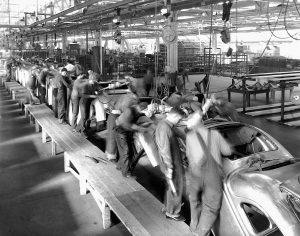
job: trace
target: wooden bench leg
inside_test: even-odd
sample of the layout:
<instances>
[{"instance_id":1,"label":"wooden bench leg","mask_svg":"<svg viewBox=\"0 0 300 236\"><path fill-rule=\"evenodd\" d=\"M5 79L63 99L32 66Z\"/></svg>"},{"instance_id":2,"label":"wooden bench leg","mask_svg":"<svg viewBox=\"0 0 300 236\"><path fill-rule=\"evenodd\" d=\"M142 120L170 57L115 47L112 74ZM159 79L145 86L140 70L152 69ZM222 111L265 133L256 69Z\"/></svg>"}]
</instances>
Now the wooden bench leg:
<instances>
[{"instance_id":1,"label":"wooden bench leg","mask_svg":"<svg viewBox=\"0 0 300 236\"><path fill-rule=\"evenodd\" d=\"M52 146L52 156L56 156L56 144L54 140L51 140Z\"/></svg>"},{"instance_id":2,"label":"wooden bench leg","mask_svg":"<svg viewBox=\"0 0 300 236\"><path fill-rule=\"evenodd\" d=\"M87 186L87 181L84 177L80 175L79 178L80 191L80 195L86 195L88 191Z\"/></svg>"},{"instance_id":3,"label":"wooden bench leg","mask_svg":"<svg viewBox=\"0 0 300 236\"><path fill-rule=\"evenodd\" d=\"M43 128L42 131L42 143L46 143L47 141L47 134L45 130Z\"/></svg>"},{"instance_id":4,"label":"wooden bench leg","mask_svg":"<svg viewBox=\"0 0 300 236\"><path fill-rule=\"evenodd\" d=\"M34 118L31 114L29 115L30 119L30 123L31 125L35 124L35 122Z\"/></svg>"},{"instance_id":5,"label":"wooden bench leg","mask_svg":"<svg viewBox=\"0 0 300 236\"><path fill-rule=\"evenodd\" d=\"M107 228L111 227L111 212L109 206L104 202L103 202L101 211L102 213L103 228L105 229L109 229Z\"/></svg>"},{"instance_id":6,"label":"wooden bench leg","mask_svg":"<svg viewBox=\"0 0 300 236\"><path fill-rule=\"evenodd\" d=\"M37 133L40 132L40 126L38 122L36 120L35 123L35 130Z\"/></svg>"},{"instance_id":7,"label":"wooden bench leg","mask_svg":"<svg viewBox=\"0 0 300 236\"><path fill-rule=\"evenodd\" d=\"M64 172L70 172L70 161L65 152L64 154Z\"/></svg>"},{"instance_id":8,"label":"wooden bench leg","mask_svg":"<svg viewBox=\"0 0 300 236\"><path fill-rule=\"evenodd\" d=\"M24 113L25 113L25 116L27 118L29 116L29 112L26 106L24 105ZM23 108L22 102L20 103L22 108ZM23 110L23 109L22 110Z\"/></svg>"}]
</instances>

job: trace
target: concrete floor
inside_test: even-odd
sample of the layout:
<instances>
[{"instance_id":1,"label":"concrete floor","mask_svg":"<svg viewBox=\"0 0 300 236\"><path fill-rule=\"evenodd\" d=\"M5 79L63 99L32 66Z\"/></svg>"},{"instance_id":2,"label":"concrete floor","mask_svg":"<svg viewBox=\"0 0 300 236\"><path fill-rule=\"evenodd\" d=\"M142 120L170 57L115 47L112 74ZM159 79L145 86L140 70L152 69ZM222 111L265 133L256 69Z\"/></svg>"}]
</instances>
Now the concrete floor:
<instances>
[{"instance_id":1,"label":"concrete floor","mask_svg":"<svg viewBox=\"0 0 300 236\"><path fill-rule=\"evenodd\" d=\"M34 126L29 124L29 120L25 118L17 104L13 101L3 87L0 87L0 236L67 235L130 235L124 226L114 217L114 226L107 230L102 229L100 212L94 200L90 195L80 196L78 181L70 174L63 171L63 154L51 157L51 148L50 143L42 144L40 133L35 133ZM255 125L268 132L281 142L296 157L300 152L300 140L299 129L282 125L259 118L242 116L242 120ZM164 186L163 179L159 170L151 167L147 158L142 158L135 172L138 181L159 199L163 201L163 190ZM232 81L227 78L213 78L211 82L211 91L218 91L226 88ZM204 75L192 75L187 87L192 88L195 81L203 79ZM232 96L234 105L241 107L241 95L237 94ZM252 105L259 105L264 104L264 96L258 96ZM185 217L189 218L188 202L183 209ZM101 146L103 145L102 141L95 136L93 141ZM222 93L226 98L227 94L225 90Z\"/></svg>"}]
</instances>

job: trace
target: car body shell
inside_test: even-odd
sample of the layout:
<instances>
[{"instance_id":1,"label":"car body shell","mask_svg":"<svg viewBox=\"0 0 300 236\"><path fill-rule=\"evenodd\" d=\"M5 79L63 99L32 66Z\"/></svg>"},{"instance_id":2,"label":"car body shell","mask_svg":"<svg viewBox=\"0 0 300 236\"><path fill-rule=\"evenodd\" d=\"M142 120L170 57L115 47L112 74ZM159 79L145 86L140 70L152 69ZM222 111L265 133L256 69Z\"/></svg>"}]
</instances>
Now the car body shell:
<instances>
[{"instance_id":1,"label":"car body shell","mask_svg":"<svg viewBox=\"0 0 300 236\"><path fill-rule=\"evenodd\" d=\"M225 173L225 177L223 181L223 201L219 217L213 229L214 236L255 236L270 235L275 236L279 235L292 236L300 236L300 223L287 200L288 194L280 188L287 181L300 175L300 163L276 140L272 136L260 129L251 125L238 122L231 122L222 120L210 119L204 123L207 128L219 130L222 128L229 128L239 126L243 126L255 133L259 133L265 137L274 148L269 151L262 151L234 160L227 158L223 158L223 168ZM155 150L155 145L151 143L153 136L146 139L143 143L144 149L149 157L157 156L159 151ZM250 218L254 211L258 216L262 215L263 223L259 230L255 228ZM256 165L250 165L251 161L256 158L266 162ZM180 123L178 128L185 129L185 125ZM185 144L182 140L183 152L185 148ZM296 188L300 189L300 184L296 183ZM246 206L250 213L245 211ZM298 196L300 200L300 191Z\"/></svg>"}]
</instances>

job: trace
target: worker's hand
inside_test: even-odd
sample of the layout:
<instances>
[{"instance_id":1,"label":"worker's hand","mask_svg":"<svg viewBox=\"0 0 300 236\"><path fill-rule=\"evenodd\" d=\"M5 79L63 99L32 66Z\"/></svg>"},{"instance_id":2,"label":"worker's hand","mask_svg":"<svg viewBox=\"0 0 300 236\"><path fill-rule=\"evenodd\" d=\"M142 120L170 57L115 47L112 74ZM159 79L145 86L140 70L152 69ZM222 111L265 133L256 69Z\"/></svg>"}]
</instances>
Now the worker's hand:
<instances>
[{"instance_id":1,"label":"worker's hand","mask_svg":"<svg viewBox=\"0 0 300 236\"><path fill-rule=\"evenodd\" d=\"M172 179L173 175L173 169L169 168L167 168L165 174L166 178L171 179Z\"/></svg>"}]
</instances>

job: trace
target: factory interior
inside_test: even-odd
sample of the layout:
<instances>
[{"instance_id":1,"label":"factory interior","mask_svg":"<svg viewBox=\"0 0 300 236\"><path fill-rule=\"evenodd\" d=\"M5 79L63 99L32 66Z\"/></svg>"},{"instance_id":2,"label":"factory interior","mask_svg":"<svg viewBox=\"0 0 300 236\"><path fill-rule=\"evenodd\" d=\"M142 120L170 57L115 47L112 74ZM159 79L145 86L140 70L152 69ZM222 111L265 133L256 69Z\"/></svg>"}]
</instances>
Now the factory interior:
<instances>
[{"instance_id":1,"label":"factory interior","mask_svg":"<svg viewBox=\"0 0 300 236\"><path fill-rule=\"evenodd\" d=\"M199 0L0 0L0 236L119 236L123 235L184 236L300 236L300 0Z\"/></svg>"}]
</instances>

